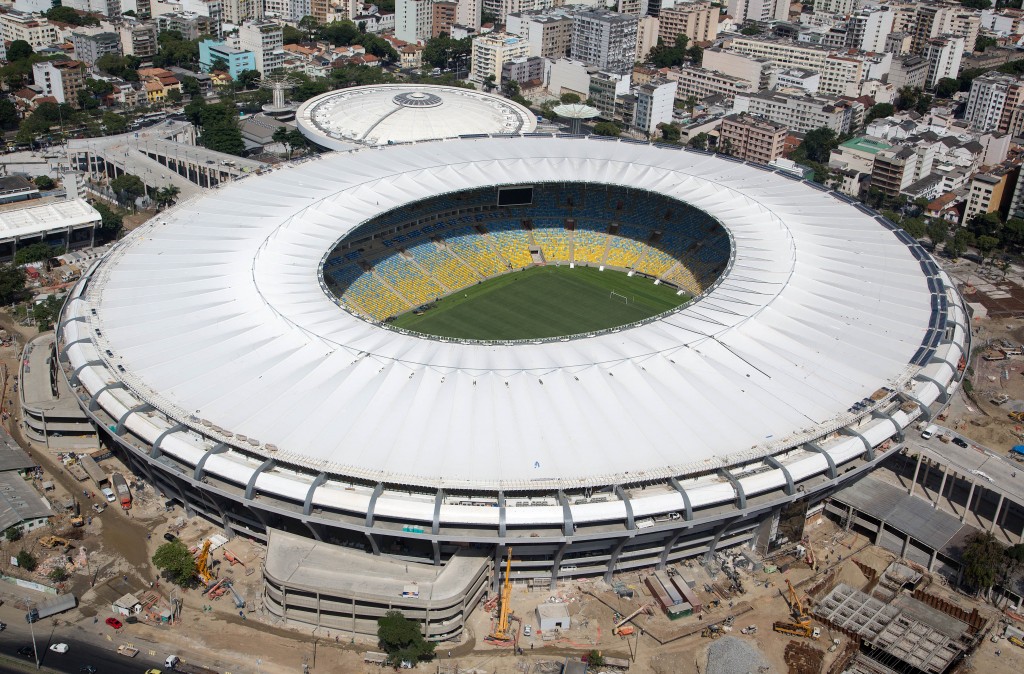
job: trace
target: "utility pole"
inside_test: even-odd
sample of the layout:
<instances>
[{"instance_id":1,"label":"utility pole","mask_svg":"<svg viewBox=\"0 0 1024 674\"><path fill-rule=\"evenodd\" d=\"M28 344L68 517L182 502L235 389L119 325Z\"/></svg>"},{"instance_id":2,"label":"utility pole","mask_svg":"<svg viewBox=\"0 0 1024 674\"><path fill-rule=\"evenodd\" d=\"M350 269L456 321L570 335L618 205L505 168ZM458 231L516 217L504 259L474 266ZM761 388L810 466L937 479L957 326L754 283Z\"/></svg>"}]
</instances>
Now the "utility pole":
<instances>
[{"instance_id":1,"label":"utility pole","mask_svg":"<svg viewBox=\"0 0 1024 674\"><path fill-rule=\"evenodd\" d=\"M37 646L34 634L34 624L35 620L33 614L35 610L35 606L34 602L29 604L29 617L34 619L29 619L30 630L33 647L33 653L36 669L40 670L40 663Z\"/></svg>"}]
</instances>

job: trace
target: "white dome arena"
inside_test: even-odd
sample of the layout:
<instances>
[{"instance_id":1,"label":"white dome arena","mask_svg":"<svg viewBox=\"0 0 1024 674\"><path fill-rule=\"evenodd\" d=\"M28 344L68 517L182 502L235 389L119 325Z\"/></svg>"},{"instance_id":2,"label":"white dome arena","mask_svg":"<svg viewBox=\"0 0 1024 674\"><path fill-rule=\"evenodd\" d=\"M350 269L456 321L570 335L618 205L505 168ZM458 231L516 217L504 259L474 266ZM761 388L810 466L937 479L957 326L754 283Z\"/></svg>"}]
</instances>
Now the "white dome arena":
<instances>
[{"instance_id":1,"label":"white dome arena","mask_svg":"<svg viewBox=\"0 0 1024 674\"><path fill-rule=\"evenodd\" d=\"M309 139L324 147L337 150L349 150L355 145L380 145L423 141L477 134L516 134L532 132L536 127L536 117L531 111L519 104L500 96L463 88L433 85L393 84L364 86L332 91L315 97L303 103L296 113L296 125Z\"/></svg>"},{"instance_id":2,"label":"white dome arena","mask_svg":"<svg viewBox=\"0 0 1024 674\"><path fill-rule=\"evenodd\" d=\"M258 538L274 523L291 520L341 536L365 536L375 551L389 539L429 543L436 564L446 556L443 544L466 540L539 547L534 554L547 575L579 541L591 541L574 567L579 575L607 572L630 540L628 569L691 554L682 532L718 526L712 545L749 532L761 516L784 502L823 493L871 468L916 419L933 415L959 383L969 348L968 317L952 281L914 240L878 215L825 190L762 167L690 151L615 140L533 137L466 139L359 150L242 180L161 214L126 237L76 286L64 310L59 333L62 364L89 414L123 446L135 468L190 507ZM323 281L325 259L357 226L386 216L403 228L415 201L488 185L534 185L559 182L641 188L691 205L718 220L731 236L730 264L698 300L639 324L566 338L509 343L435 338L399 331L344 310Z\"/></svg>"}]
</instances>

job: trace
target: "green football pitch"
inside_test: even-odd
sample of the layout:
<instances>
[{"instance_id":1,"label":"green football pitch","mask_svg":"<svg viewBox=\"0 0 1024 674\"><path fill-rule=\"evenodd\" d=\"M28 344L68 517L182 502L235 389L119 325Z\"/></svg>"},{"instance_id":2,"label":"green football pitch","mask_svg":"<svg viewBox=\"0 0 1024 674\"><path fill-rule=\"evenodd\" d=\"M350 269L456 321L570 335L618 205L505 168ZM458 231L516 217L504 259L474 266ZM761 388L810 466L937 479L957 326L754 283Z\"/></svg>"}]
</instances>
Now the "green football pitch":
<instances>
[{"instance_id":1,"label":"green football pitch","mask_svg":"<svg viewBox=\"0 0 1024 674\"><path fill-rule=\"evenodd\" d=\"M394 326L430 335L481 340L522 339L557 337L614 327L643 319L676 307L688 300L688 295L677 295L674 288L654 284L651 280L614 271L601 271L590 267L544 266L511 273L485 281L441 299L420 316L411 312L398 317L392 322Z\"/></svg>"}]
</instances>

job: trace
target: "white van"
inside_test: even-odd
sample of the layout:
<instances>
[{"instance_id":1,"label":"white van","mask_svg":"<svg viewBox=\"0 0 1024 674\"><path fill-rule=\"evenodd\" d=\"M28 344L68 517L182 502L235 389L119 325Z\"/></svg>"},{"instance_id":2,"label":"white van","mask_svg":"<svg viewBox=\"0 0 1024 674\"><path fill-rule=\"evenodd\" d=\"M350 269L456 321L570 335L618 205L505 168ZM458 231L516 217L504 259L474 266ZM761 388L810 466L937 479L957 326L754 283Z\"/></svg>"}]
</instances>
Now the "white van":
<instances>
[{"instance_id":1,"label":"white van","mask_svg":"<svg viewBox=\"0 0 1024 674\"><path fill-rule=\"evenodd\" d=\"M930 424L922 431L921 436L922 438L927 440L933 437L939 430L937 426L933 424Z\"/></svg>"},{"instance_id":2,"label":"white van","mask_svg":"<svg viewBox=\"0 0 1024 674\"><path fill-rule=\"evenodd\" d=\"M102 488L101 491L105 497L108 502L116 502L116 497L114 493L111 489L107 488Z\"/></svg>"}]
</instances>

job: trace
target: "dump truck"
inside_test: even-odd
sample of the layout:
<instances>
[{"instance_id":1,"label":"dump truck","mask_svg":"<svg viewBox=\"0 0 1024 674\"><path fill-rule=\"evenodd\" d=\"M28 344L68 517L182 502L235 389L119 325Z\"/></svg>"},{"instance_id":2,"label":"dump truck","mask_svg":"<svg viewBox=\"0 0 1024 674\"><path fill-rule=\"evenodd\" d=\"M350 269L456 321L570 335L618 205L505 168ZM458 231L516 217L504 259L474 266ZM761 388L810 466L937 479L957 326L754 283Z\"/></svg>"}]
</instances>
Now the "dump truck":
<instances>
[{"instance_id":1,"label":"dump truck","mask_svg":"<svg viewBox=\"0 0 1024 674\"><path fill-rule=\"evenodd\" d=\"M185 674L219 674L216 670L193 664L188 663L184 661L177 655L171 655L166 658L165 667L174 672L181 672Z\"/></svg>"},{"instance_id":2,"label":"dump truck","mask_svg":"<svg viewBox=\"0 0 1024 674\"><path fill-rule=\"evenodd\" d=\"M128 488L125 478L119 473L112 473L111 480L116 494L120 502L121 506L125 510L131 509L131 494Z\"/></svg>"}]
</instances>

